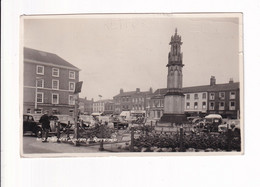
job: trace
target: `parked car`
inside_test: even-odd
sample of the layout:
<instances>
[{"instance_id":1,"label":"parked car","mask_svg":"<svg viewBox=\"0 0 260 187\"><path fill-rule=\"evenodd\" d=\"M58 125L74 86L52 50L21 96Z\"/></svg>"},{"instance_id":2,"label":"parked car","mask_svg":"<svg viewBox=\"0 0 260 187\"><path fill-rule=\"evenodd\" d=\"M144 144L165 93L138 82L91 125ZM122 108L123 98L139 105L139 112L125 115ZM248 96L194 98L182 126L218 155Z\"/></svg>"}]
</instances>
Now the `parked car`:
<instances>
[{"instance_id":1,"label":"parked car","mask_svg":"<svg viewBox=\"0 0 260 187\"><path fill-rule=\"evenodd\" d=\"M74 118L72 116L66 115L56 114L58 115L55 115L49 116L51 131L52 133L56 134L57 132L57 125L55 125L55 122L59 122L60 124L60 130L62 131L66 131L66 129L73 129L74 127Z\"/></svg>"},{"instance_id":2,"label":"parked car","mask_svg":"<svg viewBox=\"0 0 260 187\"><path fill-rule=\"evenodd\" d=\"M218 126L222 124L223 120L222 121L222 116L218 114L210 114L206 116L205 117L205 127L208 131L213 132L218 132Z\"/></svg>"},{"instance_id":3,"label":"parked car","mask_svg":"<svg viewBox=\"0 0 260 187\"><path fill-rule=\"evenodd\" d=\"M123 117L119 116L114 116L113 119L114 128L120 129L121 128L125 129L126 128L130 125L128 123Z\"/></svg>"},{"instance_id":4,"label":"parked car","mask_svg":"<svg viewBox=\"0 0 260 187\"><path fill-rule=\"evenodd\" d=\"M229 120L223 124L219 125L218 128L218 132L224 133L222 132L227 132L228 129L230 129L234 132L240 133L240 120Z\"/></svg>"},{"instance_id":5,"label":"parked car","mask_svg":"<svg viewBox=\"0 0 260 187\"><path fill-rule=\"evenodd\" d=\"M24 114L23 117L23 134L29 133L33 134L38 137L41 137L42 135L42 128L41 124L37 123L34 119L32 115L28 114Z\"/></svg>"},{"instance_id":6,"label":"parked car","mask_svg":"<svg viewBox=\"0 0 260 187\"><path fill-rule=\"evenodd\" d=\"M83 123L83 127L85 128L94 127L96 123L96 122L93 116L89 115L80 115L80 119Z\"/></svg>"},{"instance_id":7,"label":"parked car","mask_svg":"<svg viewBox=\"0 0 260 187\"><path fill-rule=\"evenodd\" d=\"M193 124L197 123L202 120L202 118L198 116L189 116L191 117L187 117L188 122Z\"/></svg>"}]
</instances>

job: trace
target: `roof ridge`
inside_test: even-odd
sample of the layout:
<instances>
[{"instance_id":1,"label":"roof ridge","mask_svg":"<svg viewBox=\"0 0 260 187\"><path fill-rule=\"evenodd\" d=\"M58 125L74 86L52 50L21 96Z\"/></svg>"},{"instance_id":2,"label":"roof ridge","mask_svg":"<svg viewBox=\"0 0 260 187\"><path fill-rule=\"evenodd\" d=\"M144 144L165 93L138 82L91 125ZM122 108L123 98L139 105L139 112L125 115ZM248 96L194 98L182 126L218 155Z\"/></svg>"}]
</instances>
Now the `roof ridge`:
<instances>
[{"instance_id":1,"label":"roof ridge","mask_svg":"<svg viewBox=\"0 0 260 187\"><path fill-rule=\"evenodd\" d=\"M45 63L49 64L53 64L55 65L68 67L72 68L76 68L76 69L80 70L80 69L58 55L57 54L45 51L31 48L28 47L24 47L24 52L23 50L24 55L24 59L32 60L33 61Z\"/></svg>"}]
</instances>

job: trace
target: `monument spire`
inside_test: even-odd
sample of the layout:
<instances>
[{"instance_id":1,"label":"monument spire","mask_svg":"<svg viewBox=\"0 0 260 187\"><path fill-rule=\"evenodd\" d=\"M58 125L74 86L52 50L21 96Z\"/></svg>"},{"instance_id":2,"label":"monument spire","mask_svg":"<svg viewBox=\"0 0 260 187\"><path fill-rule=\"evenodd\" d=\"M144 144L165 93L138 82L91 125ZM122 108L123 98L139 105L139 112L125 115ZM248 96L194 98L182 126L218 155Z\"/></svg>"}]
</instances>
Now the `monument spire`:
<instances>
[{"instance_id":1,"label":"monument spire","mask_svg":"<svg viewBox=\"0 0 260 187\"><path fill-rule=\"evenodd\" d=\"M160 122L165 123L166 122L175 123L180 123L185 122L186 118L184 114L184 95L182 91L182 86L183 78L182 69L184 65L183 66L182 60L183 54L181 51L181 44L182 46L181 36L177 34L177 27L175 30L175 35L171 36L171 40L169 44L171 47L170 51L168 55L168 63L166 67L168 68L167 83L167 87L168 91L164 97L164 113L160 120Z\"/></svg>"}]
</instances>

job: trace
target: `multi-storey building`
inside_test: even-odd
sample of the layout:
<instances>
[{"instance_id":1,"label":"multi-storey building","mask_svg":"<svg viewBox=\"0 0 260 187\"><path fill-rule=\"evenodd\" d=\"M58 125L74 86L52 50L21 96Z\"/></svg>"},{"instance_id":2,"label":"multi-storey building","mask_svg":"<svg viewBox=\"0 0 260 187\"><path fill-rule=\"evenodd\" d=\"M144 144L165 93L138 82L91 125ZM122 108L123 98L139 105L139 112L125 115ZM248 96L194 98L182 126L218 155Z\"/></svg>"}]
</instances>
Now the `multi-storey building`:
<instances>
[{"instance_id":1,"label":"multi-storey building","mask_svg":"<svg viewBox=\"0 0 260 187\"><path fill-rule=\"evenodd\" d=\"M208 104L207 100L208 96L207 90L208 86L198 86L194 87L189 87L183 88L183 92L185 96L185 102L184 110L187 115L205 115L207 112L207 108Z\"/></svg>"},{"instance_id":2,"label":"multi-storey building","mask_svg":"<svg viewBox=\"0 0 260 187\"><path fill-rule=\"evenodd\" d=\"M220 114L224 117L233 118L239 118L240 116L240 93L239 82L233 82L232 78L227 84L216 84L215 81L216 83L215 77L211 77L211 84L208 88L208 113L216 113Z\"/></svg>"},{"instance_id":3,"label":"multi-storey building","mask_svg":"<svg viewBox=\"0 0 260 187\"><path fill-rule=\"evenodd\" d=\"M134 113L146 113L146 110L148 110L150 106L149 104L150 100L149 102L152 93L152 89L151 87L149 91L142 92L141 93L140 88L136 88L136 91L134 91L124 92L123 89L120 89L120 93L117 95L113 97L115 105L115 114L119 114L123 111L131 111Z\"/></svg>"},{"instance_id":4,"label":"multi-storey building","mask_svg":"<svg viewBox=\"0 0 260 187\"><path fill-rule=\"evenodd\" d=\"M114 104L113 100L109 99L104 99L106 100L100 100L93 103L93 112L96 113L111 114L113 114L114 110Z\"/></svg>"},{"instance_id":5,"label":"multi-storey building","mask_svg":"<svg viewBox=\"0 0 260 187\"><path fill-rule=\"evenodd\" d=\"M105 104L104 114L106 115L109 114L114 114L114 104L113 100L108 100Z\"/></svg>"},{"instance_id":6,"label":"multi-storey building","mask_svg":"<svg viewBox=\"0 0 260 187\"><path fill-rule=\"evenodd\" d=\"M81 114L85 114L89 115L93 113L93 103L94 103L93 99L89 100L88 101L86 97L84 98L79 98L79 109Z\"/></svg>"},{"instance_id":7,"label":"multi-storey building","mask_svg":"<svg viewBox=\"0 0 260 187\"><path fill-rule=\"evenodd\" d=\"M78 95L74 93L76 82L80 81L79 80L79 68L76 67L55 54L46 52L24 47L24 93L23 97L24 101L24 105L23 107L24 113L41 113L45 110L51 111L49 113L60 114L68 114L72 115L74 111L75 99Z\"/></svg>"},{"instance_id":8,"label":"multi-storey building","mask_svg":"<svg viewBox=\"0 0 260 187\"><path fill-rule=\"evenodd\" d=\"M168 91L168 89L166 88L162 89L158 89L156 90L151 98L150 103L150 117L153 118L157 119L161 118L162 114L163 116L164 108L164 96Z\"/></svg>"},{"instance_id":9,"label":"multi-storey building","mask_svg":"<svg viewBox=\"0 0 260 187\"><path fill-rule=\"evenodd\" d=\"M210 85L199 86L189 87L184 87L183 92L185 96L184 109L186 116L194 115L198 115L203 116L213 113L220 114L225 118L238 118L240 110L239 82L234 83L232 80L225 84L216 84L216 80L213 75L210 80ZM160 118L164 111L164 96L168 91L167 87L162 89L157 89L151 98L151 104L150 113L152 118Z\"/></svg>"}]
</instances>

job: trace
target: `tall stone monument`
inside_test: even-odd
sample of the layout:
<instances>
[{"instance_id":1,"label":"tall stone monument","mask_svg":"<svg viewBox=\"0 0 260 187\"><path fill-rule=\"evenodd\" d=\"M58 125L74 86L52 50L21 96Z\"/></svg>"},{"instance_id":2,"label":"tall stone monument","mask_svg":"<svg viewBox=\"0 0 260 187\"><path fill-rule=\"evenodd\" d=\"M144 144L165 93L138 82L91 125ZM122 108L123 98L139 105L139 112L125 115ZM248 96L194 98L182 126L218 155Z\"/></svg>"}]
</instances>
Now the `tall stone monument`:
<instances>
[{"instance_id":1,"label":"tall stone monument","mask_svg":"<svg viewBox=\"0 0 260 187\"><path fill-rule=\"evenodd\" d=\"M182 37L177 34L177 29L176 27L175 34L175 35L171 37L171 40L169 44L171 47L170 51L168 55L168 63L166 67L168 68L167 83L167 88L168 90L164 97L164 113L159 122L162 123L171 123L180 124L186 121L186 117L184 114L184 95L182 91L182 86L183 78L182 69L184 65L182 61L183 57L183 53L181 51L181 47L182 43L181 38Z\"/></svg>"}]
</instances>

